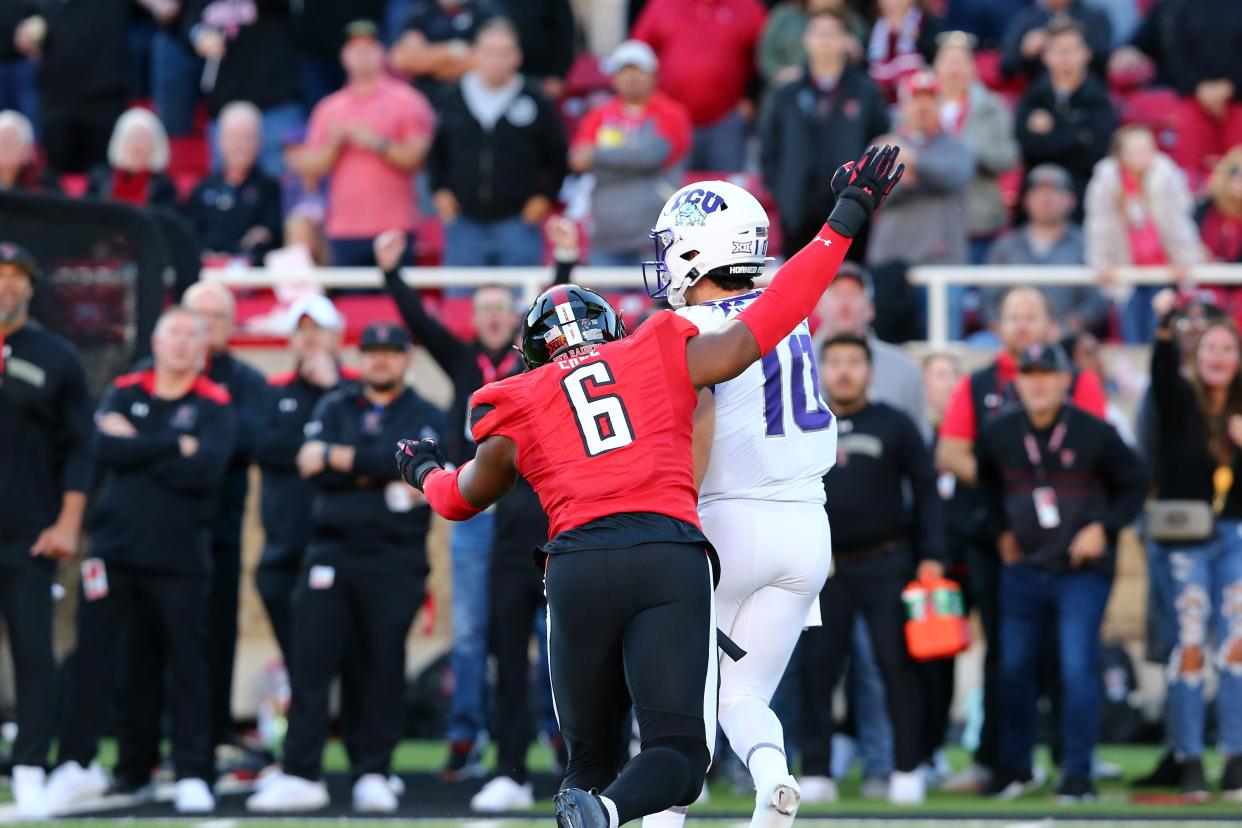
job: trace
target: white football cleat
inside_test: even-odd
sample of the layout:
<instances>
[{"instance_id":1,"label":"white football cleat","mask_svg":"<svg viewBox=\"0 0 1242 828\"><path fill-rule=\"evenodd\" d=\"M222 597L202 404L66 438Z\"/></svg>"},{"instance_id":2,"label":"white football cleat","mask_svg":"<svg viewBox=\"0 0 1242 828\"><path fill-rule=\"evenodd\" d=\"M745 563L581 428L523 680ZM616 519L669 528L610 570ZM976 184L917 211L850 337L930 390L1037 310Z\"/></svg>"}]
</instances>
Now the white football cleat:
<instances>
[{"instance_id":1,"label":"white football cleat","mask_svg":"<svg viewBox=\"0 0 1242 828\"><path fill-rule=\"evenodd\" d=\"M806 776L801 779L799 783L801 794L801 801L813 804L819 804L836 803L839 799L837 787L833 779L825 776Z\"/></svg>"},{"instance_id":2,"label":"white football cleat","mask_svg":"<svg viewBox=\"0 0 1242 828\"><path fill-rule=\"evenodd\" d=\"M18 765L13 767L11 773L11 787L16 806L16 814L20 820L40 820L49 817L44 795L45 773L42 767Z\"/></svg>"},{"instance_id":3,"label":"white football cleat","mask_svg":"<svg viewBox=\"0 0 1242 828\"><path fill-rule=\"evenodd\" d=\"M398 807L398 798L392 789L387 778L383 775L376 773L362 775L355 783L352 790L353 810L357 812L370 813L391 813L396 811Z\"/></svg>"},{"instance_id":4,"label":"white football cleat","mask_svg":"<svg viewBox=\"0 0 1242 828\"><path fill-rule=\"evenodd\" d=\"M925 801L926 795L926 784L923 775L917 767L915 771L908 772L894 771L889 777L888 802L893 805L908 806L922 805Z\"/></svg>"},{"instance_id":5,"label":"white football cleat","mask_svg":"<svg viewBox=\"0 0 1242 828\"><path fill-rule=\"evenodd\" d=\"M49 815L58 815L83 804L102 798L108 789L108 779L97 762L93 762L89 768L83 768L77 761L69 761L56 768L49 776L43 792L44 807Z\"/></svg>"},{"instance_id":6,"label":"white football cleat","mask_svg":"<svg viewBox=\"0 0 1242 828\"><path fill-rule=\"evenodd\" d=\"M504 776L500 776L491 780L477 793L470 799L470 808L474 811L489 813L497 813L534 807L533 787L531 783L520 784L511 778Z\"/></svg>"},{"instance_id":7,"label":"white football cleat","mask_svg":"<svg viewBox=\"0 0 1242 828\"><path fill-rule=\"evenodd\" d=\"M190 814L211 813L215 808L215 800L211 790L204 780L196 778L187 778L176 781L174 806L177 813Z\"/></svg>"},{"instance_id":8,"label":"white football cleat","mask_svg":"<svg viewBox=\"0 0 1242 828\"><path fill-rule=\"evenodd\" d=\"M802 797L801 790L797 782L790 774L776 783L770 791L757 793L755 810L750 824L751 828L786 828L792 824Z\"/></svg>"},{"instance_id":9,"label":"white football cleat","mask_svg":"<svg viewBox=\"0 0 1242 828\"><path fill-rule=\"evenodd\" d=\"M264 782L262 789L248 798L245 807L250 811L267 813L316 811L326 807L330 803L326 787L322 781L313 781L282 773L273 775Z\"/></svg>"}]
</instances>

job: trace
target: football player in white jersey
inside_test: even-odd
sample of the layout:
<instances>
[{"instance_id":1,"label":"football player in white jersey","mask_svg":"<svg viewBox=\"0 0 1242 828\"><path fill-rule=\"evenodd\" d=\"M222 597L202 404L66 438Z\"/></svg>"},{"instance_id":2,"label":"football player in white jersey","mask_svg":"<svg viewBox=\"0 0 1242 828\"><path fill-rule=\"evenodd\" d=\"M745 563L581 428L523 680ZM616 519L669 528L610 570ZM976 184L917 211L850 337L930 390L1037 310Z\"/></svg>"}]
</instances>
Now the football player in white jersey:
<instances>
[{"instance_id":1,"label":"football player in white jersey","mask_svg":"<svg viewBox=\"0 0 1242 828\"><path fill-rule=\"evenodd\" d=\"M822 398L809 329L804 321L779 347L737 378L703 391L695 422L696 473L700 481L699 512L705 534L719 552L722 576L715 592L718 626L748 654L739 661L724 659L720 665L719 721L733 749L749 769L757 789L752 828L776 828L792 823L802 794L788 767L781 724L768 706L804 627L820 623L818 597L831 568L831 540L822 479L836 459L837 423ZM681 188L666 204L653 231L658 261L644 264L644 276L652 296L665 299L703 331L713 330L738 314L759 295L752 281L764 271L770 222L760 203L744 189L723 181L703 181ZM644 828L676 828L684 819L684 808L644 818Z\"/></svg>"}]
</instances>

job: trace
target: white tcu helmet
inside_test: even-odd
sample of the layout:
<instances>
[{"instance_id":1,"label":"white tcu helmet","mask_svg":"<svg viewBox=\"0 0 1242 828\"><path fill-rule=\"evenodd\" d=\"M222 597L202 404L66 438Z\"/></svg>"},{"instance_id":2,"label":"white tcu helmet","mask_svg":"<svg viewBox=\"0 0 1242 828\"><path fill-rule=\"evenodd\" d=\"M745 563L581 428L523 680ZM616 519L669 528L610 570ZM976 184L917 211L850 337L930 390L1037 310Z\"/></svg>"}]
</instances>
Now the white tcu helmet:
<instances>
[{"instance_id":1,"label":"white tcu helmet","mask_svg":"<svg viewBox=\"0 0 1242 828\"><path fill-rule=\"evenodd\" d=\"M651 233L656 249L656 260L643 263L643 275L649 294L654 298L665 298L675 308L685 306L684 292L710 271L723 267L729 267L728 275L755 278L762 273L767 256L769 219L761 204L745 189L727 182L715 180L697 182L681 188L666 202Z\"/></svg>"}]
</instances>

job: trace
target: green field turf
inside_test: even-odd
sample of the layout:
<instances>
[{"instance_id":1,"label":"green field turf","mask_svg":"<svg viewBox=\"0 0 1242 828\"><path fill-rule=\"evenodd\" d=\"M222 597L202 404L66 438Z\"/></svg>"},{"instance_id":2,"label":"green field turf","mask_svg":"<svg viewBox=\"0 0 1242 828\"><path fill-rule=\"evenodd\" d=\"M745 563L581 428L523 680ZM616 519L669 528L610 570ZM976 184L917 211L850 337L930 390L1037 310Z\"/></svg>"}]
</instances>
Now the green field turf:
<instances>
[{"instance_id":1,"label":"green field turf","mask_svg":"<svg viewBox=\"0 0 1242 828\"><path fill-rule=\"evenodd\" d=\"M1007 828L1034 828L1076 826L1099 828L1130 825L1165 826L1227 824L1242 827L1242 804L1214 801L1201 805L1135 805L1128 800L1129 789L1123 781L1099 784L1100 798L1094 802L1071 806L1061 805L1051 797L1053 785L1014 802L1002 803L971 795L930 792L925 807L913 810L893 807L883 802L864 801L858 794L859 781L856 776L841 783L841 802L834 805L807 805L800 811L799 824L816 825L884 826L890 828L949 826L956 828L1003 826ZM179 820L59 820L50 824L61 826L106 826L130 823L145 827L199 825L203 828L294 828L299 825L322 825L326 821L305 818L282 820L245 820L201 818ZM738 821L694 820L695 828L736 827L745 822L754 803L750 796L731 790L727 782L712 785L710 803L690 809L715 816L736 815ZM396 772L425 772L437 769L444 758L443 743L406 741L399 746L395 759ZM550 803L543 801L531 813L544 817L530 822L509 820L400 820L401 824L424 828L524 828L549 825ZM1159 747L1107 746L1099 749L1100 757L1121 765L1128 779L1147 773L1160 756ZM325 768L330 772L348 769L341 744L333 742L325 755ZM532 746L530 758L533 771L547 770L550 754L544 747ZM1204 758L1209 780L1214 783L1220 771L1220 758L1213 754ZM951 749L948 757L955 768L964 765L968 757L961 749ZM105 745L101 758L106 766L114 759L112 745Z\"/></svg>"}]
</instances>

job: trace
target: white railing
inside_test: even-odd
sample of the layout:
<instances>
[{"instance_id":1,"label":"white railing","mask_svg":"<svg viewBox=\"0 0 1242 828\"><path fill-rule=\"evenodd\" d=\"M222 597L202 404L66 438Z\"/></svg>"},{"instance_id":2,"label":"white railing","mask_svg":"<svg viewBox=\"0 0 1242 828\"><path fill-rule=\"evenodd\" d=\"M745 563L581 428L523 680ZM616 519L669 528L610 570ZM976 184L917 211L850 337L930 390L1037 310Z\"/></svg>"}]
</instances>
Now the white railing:
<instances>
[{"instance_id":1,"label":"white railing","mask_svg":"<svg viewBox=\"0 0 1242 828\"><path fill-rule=\"evenodd\" d=\"M1006 286L1022 284L1045 285L1101 285L1097 271L1083 266L915 266L907 274L911 283L928 287L928 342L938 346L948 343L949 317L948 288L953 285ZM553 279L551 266L526 268L404 268L402 278L413 287L443 288L448 287L472 288L491 283L519 289L524 302L531 302ZM381 288L384 280L376 268L323 268L296 278L268 273L264 268L224 268L204 268L201 278L220 281L233 288L269 288L281 282L313 283L328 289L354 289ZM575 283L605 289L644 288L640 268L580 266L572 272ZM1173 271L1166 267L1123 267L1114 269L1113 288L1118 289L1134 285L1170 285ZM1190 270L1195 284L1242 285L1242 265L1212 265L1196 266Z\"/></svg>"}]
</instances>

